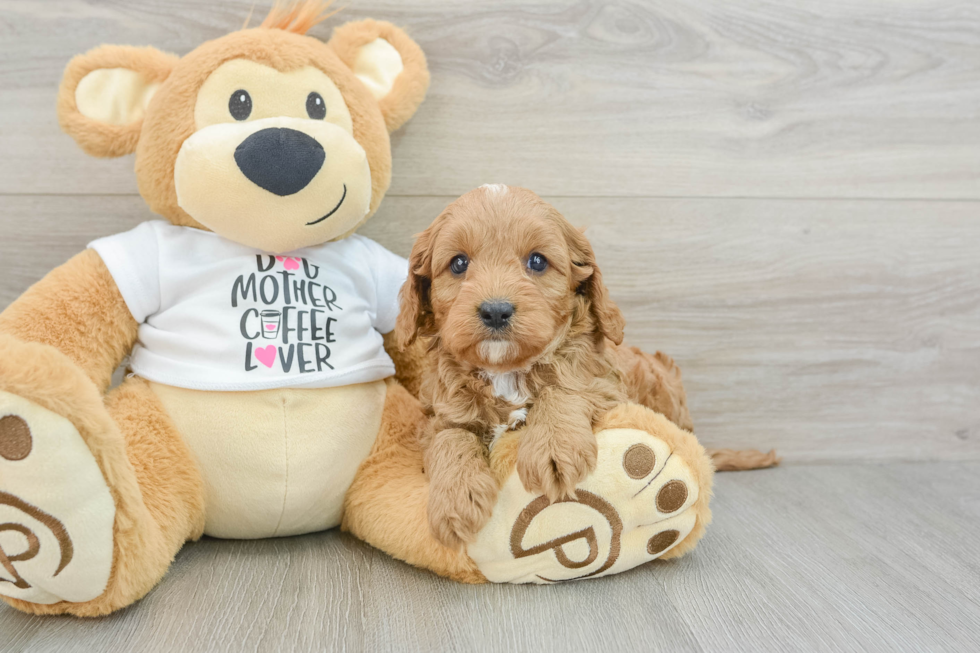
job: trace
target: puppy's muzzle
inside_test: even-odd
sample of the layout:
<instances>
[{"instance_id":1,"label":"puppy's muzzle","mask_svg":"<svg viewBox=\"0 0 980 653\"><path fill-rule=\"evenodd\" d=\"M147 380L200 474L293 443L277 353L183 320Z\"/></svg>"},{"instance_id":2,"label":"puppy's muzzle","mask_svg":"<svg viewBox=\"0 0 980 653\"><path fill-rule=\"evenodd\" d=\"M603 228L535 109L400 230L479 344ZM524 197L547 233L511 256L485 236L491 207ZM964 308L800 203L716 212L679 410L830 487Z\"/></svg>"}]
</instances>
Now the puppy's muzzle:
<instances>
[{"instance_id":1,"label":"puppy's muzzle","mask_svg":"<svg viewBox=\"0 0 980 653\"><path fill-rule=\"evenodd\" d=\"M267 128L250 135L236 149L234 157L241 172L256 185L278 196L287 196L297 193L308 185L320 170L325 160L324 148L314 138L300 131L287 128Z\"/></svg>"},{"instance_id":2,"label":"puppy's muzzle","mask_svg":"<svg viewBox=\"0 0 980 653\"><path fill-rule=\"evenodd\" d=\"M513 304L509 302L500 300L490 300L482 303L479 308L479 316L484 325L493 330L498 331L503 329L507 326L515 311Z\"/></svg>"}]
</instances>

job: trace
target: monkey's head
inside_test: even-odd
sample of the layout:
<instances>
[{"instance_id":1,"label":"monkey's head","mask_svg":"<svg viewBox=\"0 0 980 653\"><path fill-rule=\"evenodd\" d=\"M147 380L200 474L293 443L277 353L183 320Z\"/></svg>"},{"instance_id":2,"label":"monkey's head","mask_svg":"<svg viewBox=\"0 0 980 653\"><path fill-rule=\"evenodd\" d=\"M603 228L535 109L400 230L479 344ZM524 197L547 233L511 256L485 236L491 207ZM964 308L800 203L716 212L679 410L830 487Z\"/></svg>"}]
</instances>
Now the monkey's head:
<instances>
[{"instance_id":1,"label":"monkey's head","mask_svg":"<svg viewBox=\"0 0 980 653\"><path fill-rule=\"evenodd\" d=\"M135 168L140 192L152 210L178 225L209 229L233 241L271 253L282 253L348 236L373 215L388 188L391 168L390 134L412 116L424 98L430 80L423 52L404 32L388 23L368 19L339 26L328 43L304 34L324 17L325 3L307 0L284 9L277 5L259 28L238 31L203 44L182 58L151 48L104 45L71 60L66 69L59 93L58 112L62 127L89 154L108 158L136 152Z\"/></svg>"}]
</instances>

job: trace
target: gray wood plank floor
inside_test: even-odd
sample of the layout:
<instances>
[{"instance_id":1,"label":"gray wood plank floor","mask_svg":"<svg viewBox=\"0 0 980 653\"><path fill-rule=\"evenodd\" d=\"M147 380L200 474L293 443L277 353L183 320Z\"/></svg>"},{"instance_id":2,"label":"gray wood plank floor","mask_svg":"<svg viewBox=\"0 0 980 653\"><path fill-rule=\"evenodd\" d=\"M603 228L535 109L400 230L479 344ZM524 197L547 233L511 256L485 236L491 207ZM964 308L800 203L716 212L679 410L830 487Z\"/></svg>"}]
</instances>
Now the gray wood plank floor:
<instances>
[{"instance_id":1,"label":"gray wood plank floor","mask_svg":"<svg viewBox=\"0 0 980 653\"><path fill-rule=\"evenodd\" d=\"M476 650L497 651L794 651L967 651L980 649L980 565L975 544L980 536L980 463L796 466L718 476L714 522L700 548L678 561L651 564L615 577L550 587L457 585L395 561L336 531L295 538L247 542L208 540L187 546L164 581L142 602L120 614L97 620L36 618L0 609L3 651L81 651L104 650L203 651L343 650L390 651Z\"/></svg>"}]
</instances>

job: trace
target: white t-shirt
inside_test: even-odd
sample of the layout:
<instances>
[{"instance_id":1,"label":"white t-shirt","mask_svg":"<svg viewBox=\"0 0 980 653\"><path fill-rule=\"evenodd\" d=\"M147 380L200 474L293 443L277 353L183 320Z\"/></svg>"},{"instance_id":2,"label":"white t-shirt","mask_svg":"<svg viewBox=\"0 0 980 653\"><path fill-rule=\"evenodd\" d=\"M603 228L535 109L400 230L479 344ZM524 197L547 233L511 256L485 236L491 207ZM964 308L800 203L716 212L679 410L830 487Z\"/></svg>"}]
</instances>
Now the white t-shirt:
<instances>
[{"instance_id":1,"label":"white t-shirt","mask_svg":"<svg viewBox=\"0 0 980 653\"><path fill-rule=\"evenodd\" d=\"M205 230L175 226L163 221L149 221L132 230L92 242L89 246L97 251L109 269L131 313L141 325L130 365L137 375L164 384L193 389L229 391L293 387L328 387L375 381L394 374L394 363L383 349L382 334L393 330L398 311L398 292L407 275L407 261L369 239L356 234L338 241L298 250L287 256L275 256L235 243Z\"/></svg>"}]
</instances>

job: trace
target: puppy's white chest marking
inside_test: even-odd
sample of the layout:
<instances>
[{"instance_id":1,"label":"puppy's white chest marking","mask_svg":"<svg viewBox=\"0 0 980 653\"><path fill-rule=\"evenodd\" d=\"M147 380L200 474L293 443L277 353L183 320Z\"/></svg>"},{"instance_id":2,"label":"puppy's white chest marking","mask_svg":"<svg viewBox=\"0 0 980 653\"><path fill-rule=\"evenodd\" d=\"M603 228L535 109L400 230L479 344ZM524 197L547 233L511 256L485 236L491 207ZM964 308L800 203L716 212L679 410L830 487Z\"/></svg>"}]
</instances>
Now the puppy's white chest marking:
<instances>
[{"instance_id":1,"label":"puppy's white chest marking","mask_svg":"<svg viewBox=\"0 0 980 653\"><path fill-rule=\"evenodd\" d=\"M514 431L524 425L526 421L528 410L526 406L521 408L513 410L508 417L507 423L497 425L494 429L492 439L488 446L491 450L503 434L509 431Z\"/></svg>"},{"instance_id":2,"label":"puppy's white chest marking","mask_svg":"<svg viewBox=\"0 0 980 653\"><path fill-rule=\"evenodd\" d=\"M508 422L507 424L508 430L516 430L526 422L528 410L526 406L511 412L508 418Z\"/></svg>"},{"instance_id":3,"label":"puppy's white chest marking","mask_svg":"<svg viewBox=\"0 0 980 653\"><path fill-rule=\"evenodd\" d=\"M481 372L483 378L491 384L494 396L518 407L512 410L505 423L498 424L494 429L492 439L488 446L492 449L501 436L508 431L518 430L526 421L530 398L527 393L523 374L516 372L501 373Z\"/></svg>"},{"instance_id":4,"label":"puppy's white chest marking","mask_svg":"<svg viewBox=\"0 0 980 653\"><path fill-rule=\"evenodd\" d=\"M526 405L529 401L523 381L523 376L517 372L498 373L486 372L482 372L484 378L491 383L493 390L493 395L510 403L521 406Z\"/></svg>"}]
</instances>

